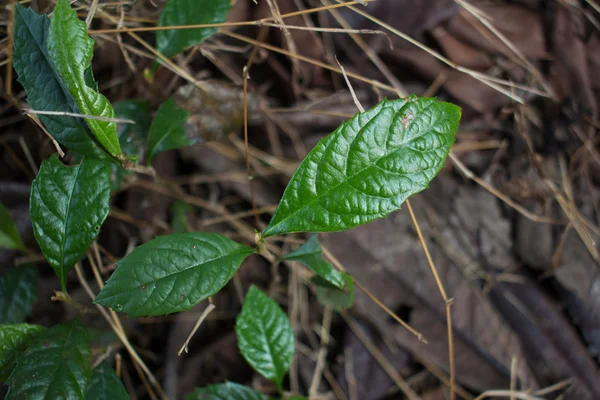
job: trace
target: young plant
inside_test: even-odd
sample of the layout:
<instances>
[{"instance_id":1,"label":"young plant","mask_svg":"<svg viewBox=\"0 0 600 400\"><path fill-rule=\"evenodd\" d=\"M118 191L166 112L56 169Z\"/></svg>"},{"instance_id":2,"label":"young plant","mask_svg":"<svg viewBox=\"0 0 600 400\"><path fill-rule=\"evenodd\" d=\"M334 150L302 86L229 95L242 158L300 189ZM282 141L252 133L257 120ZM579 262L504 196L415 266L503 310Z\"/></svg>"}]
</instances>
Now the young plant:
<instances>
[{"instance_id":1,"label":"young plant","mask_svg":"<svg viewBox=\"0 0 600 400\"><path fill-rule=\"evenodd\" d=\"M247 257L255 252L273 259L264 240L290 233L342 231L373 221L399 209L408 197L425 189L443 166L454 140L460 118L460 109L455 105L413 95L405 99L385 100L365 112L358 113L317 144L297 168L268 226L256 236L253 248L215 233L189 231L183 223L178 233L158 237L142 245L120 260L115 271L95 299L95 303L132 316L163 315L187 310L216 293L230 281ZM146 134L145 157L149 165L156 153L192 144L183 127L188 115L170 99L161 106L151 125L146 105L130 101L114 107L98 92L90 71L93 42L66 0L59 0L51 21L17 4L15 30L15 67L32 106L41 110L57 110L113 118L117 115L139 121L141 127L117 130L115 123L67 116L41 118L58 142L81 156L73 167L65 166L55 154L43 163L32 186L30 212L35 236L44 256L55 271L63 291L67 291L67 275L96 238L109 211L110 193L129 172L121 168L136 149L131 143L143 143ZM126 393L111 368L104 363L92 370L87 331L75 320L48 329L22 323L28 312L3 317L0 324L0 379L6 379L10 387L8 398L40 397L101 398L98 387L108 387L115 398L126 398ZM277 303L255 286L250 286L235 327L240 352L255 370L274 383L283 395L285 376L295 353L295 337L287 317ZM351 275L338 271L324 259L316 234L281 260L301 262L312 271L318 301L337 310L352 306L354 287ZM249 388L229 382L197 389L185 399L216 398L267 398ZM170 56L206 38L208 33L189 30L159 36L159 50ZM25 250L14 225L1 219L0 246ZM172 17L180 0L168 1L160 24L187 23L191 21ZM229 1L211 1L218 21L224 19ZM44 93L36 74L57 93ZM31 294L11 294L32 304ZM0 305L7 300L6 291L0 291ZM22 269L22 282L33 279ZM69 46L59 47L64 40Z\"/></svg>"}]
</instances>

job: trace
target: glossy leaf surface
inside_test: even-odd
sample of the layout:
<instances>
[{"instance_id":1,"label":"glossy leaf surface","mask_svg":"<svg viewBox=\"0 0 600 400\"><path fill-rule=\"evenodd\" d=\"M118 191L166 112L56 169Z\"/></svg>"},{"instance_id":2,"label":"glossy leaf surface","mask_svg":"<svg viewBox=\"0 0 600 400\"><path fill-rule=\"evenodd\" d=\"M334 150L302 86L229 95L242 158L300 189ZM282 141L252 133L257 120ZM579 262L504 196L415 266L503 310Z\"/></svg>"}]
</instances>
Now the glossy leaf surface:
<instances>
[{"instance_id":1,"label":"glossy leaf surface","mask_svg":"<svg viewBox=\"0 0 600 400\"><path fill-rule=\"evenodd\" d=\"M175 102L173 98L170 98L160 106L150 128L148 140L147 153L148 164L150 164L153 158L159 153L164 151L176 149L194 144L193 140L187 136L185 125L189 115L187 111L180 108Z\"/></svg>"},{"instance_id":2,"label":"glossy leaf surface","mask_svg":"<svg viewBox=\"0 0 600 400\"><path fill-rule=\"evenodd\" d=\"M255 250L217 234L198 232L196 233L175 234L158 237L138 247L118 263L118 267L96 298L95 302L126 313L133 316L163 315L189 309L208 297L216 293L231 279L246 257Z\"/></svg>"},{"instance_id":3,"label":"glossy leaf surface","mask_svg":"<svg viewBox=\"0 0 600 400\"><path fill-rule=\"evenodd\" d=\"M246 386L231 382L226 382L217 384L210 385L200 388L195 389L194 392L185 396L185 400L267 400L268 397Z\"/></svg>"},{"instance_id":4,"label":"glossy leaf surface","mask_svg":"<svg viewBox=\"0 0 600 400\"><path fill-rule=\"evenodd\" d=\"M38 282L38 273L36 268L32 267L22 267L12 269L0 275L0 324L7 324L20 323L24 321L26 317L31 315L32 307L37 300Z\"/></svg>"},{"instance_id":5,"label":"glossy leaf surface","mask_svg":"<svg viewBox=\"0 0 600 400\"><path fill-rule=\"evenodd\" d=\"M159 26L166 26L206 24L222 23L226 21L226 16L230 8L230 0L167 0L159 20ZM187 48L201 43L218 31L218 27L210 27L208 28L157 31L156 36L157 49L165 56L169 58L183 51Z\"/></svg>"},{"instance_id":6,"label":"glossy leaf surface","mask_svg":"<svg viewBox=\"0 0 600 400\"><path fill-rule=\"evenodd\" d=\"M0 202L0 249L7 249L24 250L25 248L23 244L18 230L10 214L4 205Z\"/></svg>"},{"instance_id":7,"label":"glossy leaf surface","mask_svg":"<svg viewBox=\"0 0 600 400\"><path fill-rule=\"evenodd\" d=\"M54 70L46 46L50 22L46 16L36 14L32 9L23 7L17 2L15 12L14 45L13 64L18 76L18 81L25 89L30 107L36 110L63 112L80 113L73 97ZM39 115L40 119L48 130L60 144L82 155L95 158L104 159L108 158L107 153L99 145L83 119L67 116L47 116Z\"/></svg>"},{"instance_id":8,"label":"glossy leaf surface","mask_svg":"<svg viewBox=\"0 0 600 400\"><path fill-rule=\"evenodd\" d=\"M344 288L345 283L340 273L329 263L322 258L322 249L319 243L316 235L312 235L302 246L282 257L282 260L295 261L301 262L323 279L335 286L339 288Z\"/></svg>"},{"instance_id":9,"label":"glossy leaf surface","mask_svg":"<svg viewBox=\"0 0 600 400\"><path fill-rule=\"evenodd\" d=\"M317 299L321 305L329 307L337 311L351 307L354 301L354 283L351 276L346 273L341 273L341 276L344 282L344 288L339 288L332 285L327 281L317 276L316 276L311 279L315 286Z\"/></svg>"},{"instance_id":10,"label":"glossy leaf surface","mask_svg":"<svg viewBox=\"0 0 600 400\"><path fill-rule=\"evenodd\" d=\"M9 388L6 400L32 399L83 399L88 381L91 374L91 352L88 341L87 330L76 321L72 321L52 327L35 338L24 352L17 356L17 364L13 372L7 381Z\"/></svg>"},{"instance_id":11,"label":"glossy leaf surface","mask_svg":"<svg viewBox=\"0 0 600 400\"><path fill-rule=\"evenodd\" d=\"M15 367L17 356L26 350L29 346L32 340L47 328L38 325L22 324L4 324L0 326L0 381L5 382L8 378Z\"/></svg>"},{"instance_id":12,"label":"glossy leaf surface","mask_svg":"<svg viewBox=\"0 0 600 400\"><path fill-rule=\"evenodd\" d=\"M86 389L85 400L128 400L130 398L122 382L111 367L105 362L101 362L93 371Z\"/></svg>"},{"instance_id":13,"label":"glossy leaf surface","mask_svg":"<svg viewBox=\"0 0 600 400\"><path fill-rule=\"evenodd\" d=\"M88 36L85 22L79 19L76 13L71 7L68 0L58 0L51 20L47 43L48 53L52 61L52 65L73 98L81 114L110 118L116 118L112 105L103 95L99 93L95 85L90 86L89 75L86 80L86 71L90 69L92 60L95 41ZM117 135L116 123L88 118L84 119L92 132L103 147L114 156L120 156L121 150Z\"/></svg>"},{"instance_id":14,"label":"glossy leaf surface","mask_svg":"<svg viewBox=\"0 0 600 400\"><path fill-rule=\"evenodd\" d=\"M276 302L255 286L251 286L244 301L242 310L237 319L235 330L238 341L238 346L242 355L254 369L266 378L274 382L281 390L283 379L295 354L295 341L293 331L287 316Z\"/></svg>"},{"instance_id":15,"label":"glossy leaf surface","mask_svg":"<svg viewBox=\"0 0 600 400\"><path fill-rule=\"evenodd\" d=\"M346 121L334 132L320 141L303 161L292 178L270 223L265 230L264 237L293 232L319 232L345 230L381 218L398 209L409 196L425 189L442 167L454 140L460 117L460 108L452 104L441 102L431 98L417 98L412 96L404 100L384 100L373 108Z\"/></svg>"},{"instance_id":16,"label":"glossy leaf surface","mask_svg":"<svg viewBox=\"0 0 600 400\"><path fill-rule=\"evenodd\" d=\"M30 203L30 213L34 234L45 258L55 271L64 290L68 273L81 258L99 233L101 227L109 212L110 188L109 168L107 164L99 161L85 159L78 165L71 167L66 166L59 161L57 155L53 154L50 158L42 163L38 175L32 184Z\"/></svg>"}]
</instances>

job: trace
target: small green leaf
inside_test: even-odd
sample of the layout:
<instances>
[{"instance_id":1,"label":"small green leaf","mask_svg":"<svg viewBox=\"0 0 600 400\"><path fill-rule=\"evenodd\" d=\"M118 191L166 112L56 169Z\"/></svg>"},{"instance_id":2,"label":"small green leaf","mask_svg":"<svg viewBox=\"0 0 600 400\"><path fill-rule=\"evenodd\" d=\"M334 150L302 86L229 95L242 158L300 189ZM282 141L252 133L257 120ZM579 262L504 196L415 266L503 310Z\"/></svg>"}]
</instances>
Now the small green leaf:
<instances>
[{"instance_id":1,"label":"small green leaf","mask_svg":"<svg viewBox=\"0 0 600 400\"><path fill-rule=\"evenodd\" d=\"M68 0L58 0L52 18L48 35L47 48L53 67L74 99L80 112L85 115L90 115L111 118L115 118L115 113L111 104L94 86L88 86L89 81L86 77L86 72L91 66L95 41L88 36L85 22L79 19L76 13L71 7ZM114 156L120 156L121 150L118 139L116 123L93 119L85 119L87 125L105 149Z\"/></svg>"},{"instance_id":2,"label":"small green leaf","mask_svg":"<svg viewBox=\"0 0 600 400\"><path fill-rule=\"evenodd\" d=\"M0 204L0 249L6 249L25 250L25 247L21 239L20 234L17 228L8 211L1 202Z\"/></svg>"},{"instance_id":3,"label":"small green leaf","mask_svg":"<svg viewBox=\"0 0 600 400\"><path fill-rule=\"evenodd\" d=\"M85 400L129 400L130 398L121 381L114 371L106 362L103 362L93 369L92 375L88 384L85 396Z\"/></svg>"},{"instance_id":4,"label":"small green leaf","mask_svg":"<svg viewBox=\"0 0 600 400\"><path fill-rule=\"evenodd\" d=\"M133 120L136 124L119 124L118 129L119 142L123 152L128 155L138 155L138 159L142 159L147 140L152 117L148 104L142 101L134 100L128 100L115 103L114 108L116 118ZM111 185L113 191L118 190L126 177L133 173L116 164L111 164Z\"/></svg>"},{"instance_id":5,"label":"small green leaf","mask_svg":"<svg viewBox=\"0 0 600 400\"><path fill-rule=\"evenodd\" d=\"M315 284L317 299L321 305L331 308L338 311L352 306L354 299L354 283L351 276L343 272L341 275L344 282L344 287L341 289L332 285L327 281L317 276L314 277L310 280Z\"/></svg>"},{"instance_id":6,"label":"small green leaf","mask_svg":"<svg viewBox=\"0 0 600 400\"><path fill-rule=\"evenodd\" d=\"M188 221L187 213L193 208L191 206L181 201L177 200L173 204L171 208L172 219L171 220L172 229L174 233L185 233L191 231Z\"/></svg>"},{"instance_id":7,"label":"small green leaf","mask_svg":"<svg viewBox=\"0 0 600 400\"><path fill-rule=\"evenodd\" d=\"M296 261L300 262L307 266L308 268L327 281L341 289L344 288L345 284L341 274L329 263L322 258L322 249L319 243L316 235L312 235L302 246L281 258L281 260Z\"/></svg>"},{"instance_id":8,"label":"small green leaf","mask_svg":"<svg viewBox=\"0 0 600 400\"><path fill-rule=\"evenodd\" d=\"M107 282L105 286L95 299L95 303L104 305L133 316L163 315L189 309L220 290L233 276L242 263L255 250L217 234L199 232L197 233L175 234L158 237L138 247L118 263L118 267Z\"/></svg>"},{"instance_id":9,"label":"small green leaf","mask_svg":"<svg viewBox=\"0 0 600 400\"><path fill-rule=\"evenodd\" d=\"M231 382L224 382L226 383L213 384L200 388L196 388L194 392L185 396L185 400L267 400L268 397L246 386Z\"/></svg>"},{"instance_id":10,"label":"small green leaf","mask_svg":"<svg viewBox=\"0 0 600 400\"><path fill-rule=\"evenodd\" d=\"M97 236L101 227L109 212L110 191L109 166L103 162L85 159L77 166L67 167L59 161L57 155L53 154L50 158L42 163L38 175L32 184L30 203L30 213L34 234L43 254L56 273L64 291L68 273L81 258Z\"/></svg>"},{"instance_id":11,"label":"small green leaf","mask_svg":"<svg viewBox=\"0 0 600 400\"><path fill-rule=\"evenodd\" d=\"M159 26L170 26L224 23L226 20L226 16L230 8L230 0L167 0L159 20ZM166 57L169 58L183 51L187 48L201 43L218 31L218 27L207 28L157 31L156 36L157 49Z\"/></svg>"},{"instance_id":12,"label":"small green leaf","mask_svg":"<svg viewBox=\"0 0 600 400\"><path fill-rule=\"evenodd\" d=\"M38 279L38 273L36 267L24 267L12 269L0 275L0 324L22 323L31 313L33 304L37 301Z\"/></svg>"},{"instance_id":13,"label":"small green leaf","mask_svg":"<svg viewBox=\"0 0 600 400\"><path fill-rule=\"evenodd\" d=\"M251 366L262 375L276 384L281 392L283 379L295 354L295 341L293 331L287 316L274 300L270 298L255 286L251 286L245 299L241 312L238 316L235 329L239 348L241 353Z\"/></svg>"},{"instance_id":14,"label":"small green leaf","mask_svg":"<svg viewBox=\"0 0 600 400\"><path fill-rule=\"evenodd\" d=\"M303 161L292 178L271 221L263 233L264 237L293 232L320 232L345 230L381 218L398 209L408 197L427 188L430 182L441 169L454 141L461 113L459 107L430 98L418 98L412 96L407 99L391 101L384 100L370 110L359 114L344 123L334 132L320 141Z\"/></svg>"},{"instance_id":15,"label":"small green leaf","mask_svg":"<svg viewBox=\"0 0 600 400\"><path fill-rule=\"evenodd\" d=\"M23 7L17 2L15 16L13 64L18 75L18 80L25 89L29 105L36 110L63 112L80 113L73 98L54 70L46 48L46 44L50 22L46 16L36 14L32 9ZM107 159L108 155L99 145L83 119L67 116L48 116L40 115L39 117L48 130L60 144L82 155L99 159Z\"/></svg>"},{"instance_id":16,"label":"small green leaf","mask_svg":"<svg viewBox=\"0 0 600 400\"><path fill-rule=\"evenodd\" d=\"M38 325L22 324L8 324L6 325L0 325L0 381L6 381L15 367L17 356L26 350L29 346L32 340L47 328Z\"/></svg>"},{"instance_id":17,"label":"small green leaf","mask_svg":"<svg viewBox=\"0 0 600 400\"><path fill-rule=\"evenodd\" d=\"M189 115L187 111L178 107L172 96L160 106L150 128L148 140L147 158L149 166L154 157L159 153L164 151L176 149L194 144L194 140L188 137L186 132L185 125Z\"/></svg>"},{"instance_id":18,"label":"small green leaf","mask_svg":"<svg viewBox=\"0 0 600 400\"><path fill-rule=\"evenodd\" d=\"M38 335L24 352L17 356L17 364L14 370L6 382L10 387L6 399L10 400L31 399L84 399L85 390L91 374L91 352L88 341L87 330L76 321L72 321L58 325Z\"/></svg>"}]
</instances>

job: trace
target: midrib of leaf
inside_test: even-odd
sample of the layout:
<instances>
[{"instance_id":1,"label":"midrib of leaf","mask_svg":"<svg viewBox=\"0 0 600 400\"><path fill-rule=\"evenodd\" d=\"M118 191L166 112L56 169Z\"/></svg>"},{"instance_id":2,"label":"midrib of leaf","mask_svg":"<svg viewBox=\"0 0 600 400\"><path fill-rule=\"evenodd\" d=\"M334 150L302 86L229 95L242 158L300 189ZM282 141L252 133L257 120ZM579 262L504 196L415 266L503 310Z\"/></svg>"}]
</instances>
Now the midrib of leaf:
<instances>
[{"instance_id":1,"label":"midrib of leaf","mask_svg":"<svg viewBox=\"0 0 600 400\"><path fill-rule=\"evenodd\" d=\"M160 145L173 131L174 130L180 126L177 125L175 126L171 126L167 131L159 140L155 145L152 150L151 158L152 158L157 154L155 154Z\"/></svg>"},{"instance_id":2,"label":"midrib of leaf","mask_svg":"<svg viewBox=\"0 0 600 400\"><path fill-rule=\"evenodd\" d=\"M221 256L208 260L199 264L196 264L182 270L168 274L155 280L143 283L141 285L133 287L133 289L137 289L150 284L159 282L163 280L190 270L202 266L218 261L224 260L232 257L249 253L249 251L240 251L238 252ZM103 301L107 299L115 297L120 295L123 293L119 293L108 296L102 298ZM153 291L149 294L149 298L155 289L157 288L153 288Z\"/></svg>"},{"instance_id":3,"label":"midrib of leaf","mask_svg":"<svg viewBox=\"0 0 600 400\"><path fill-rule=\"evenodd\" d=\"M266 341L269 357L275 368L276 375L279 375L279 367L276 362L276 360L274 356L275 352L271 345L267 331L266 326L264 326L262 316L260 313L259 317L255 319L259 322L259 329L264 338L266 338L265 343ZM280 387L281 385L280 381L279 376L276 376L277 382L277 386Z\"/></svg>"},{"instance_id":4,"label":"midrib of leaf","mask_svg":"<svg viewBox=\"0 0 600 400\"><path fill-rule=\"evenodd\" d=\"M75 188L77 184L77 179L79 175L82 166L85 161L85 158L79 165L75 166L75 175L72 186L70 196L68 200L67 210L67 214L65 222L65 229L61 245L61 256L60 280L63 292L66 290L65 284L64 267L65 250L67 235L67 231L71 216L71 208L72 200L74 196Z\"/></svg>"},{"instance_id":5,"label":"midrib of leaf","mask_svg":"<svg viewBox=\"0 0 600 400\"><path fill-rule=\"evenodd\" d=\"M377 165L378 161L386 157L390 156L395 152L400 150L407 144L429 133L429 130L424 130L424 132L397 146L391 151L352 175L347 175L347 167L348 157L345 157L344 172L345 179L334 186L328 188L328 190L323 193L316 196L302 207L298 209L282 220L272 227L273 228L280 225L324 197L328 195L339 187L345 184L350 180L368 169L375 166L387 173L394 174L400 176L407 176L413 174L407 174L395 173L386 170ZM350 148L361 135L366 126L369 124L383 112L391 107L383 108L361 128L352 141L349 146ZM323 158L334 142L336 141L332 140L323 151ZM380 196L376 196L360 191L367 196L384 198L388 199L395 196L386 197ZM399 113L411 103L409 101L399 109L397 113ZM316 175L313 182L317 183L319 176L319 169L317 168ZM419 111L422 113L433 105L432 104ZM263 233L267 236L270 229ZM325 209L326 211L334 213L333 211ZM416 150L422 153L424 151ZM317 191L316 186L314 191ZM378 215L376 214L368 214L371 215Z\"/></svg>"}]
</instances>

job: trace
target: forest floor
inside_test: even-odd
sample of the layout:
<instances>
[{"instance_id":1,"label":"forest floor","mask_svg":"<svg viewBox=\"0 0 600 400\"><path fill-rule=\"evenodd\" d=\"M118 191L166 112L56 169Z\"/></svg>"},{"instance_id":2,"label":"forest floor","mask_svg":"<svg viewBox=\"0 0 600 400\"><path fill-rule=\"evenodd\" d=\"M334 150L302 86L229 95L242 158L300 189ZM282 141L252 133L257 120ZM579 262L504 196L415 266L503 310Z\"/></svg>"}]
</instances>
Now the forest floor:
<instances>
[{"instance_id":1,"label":"forest floor","mask_svg":"<svg viewBox=\"0 0 600 400\"><path fill-rule=\"evenodd\" d=\"M317 302L305 270L250 256L231 283L213 298L216 307L190 342L188 354L176 355L206 305L173 316L123 319L127 335L171 399L181 399L195 387L227 380L247 384L274 395L274 386L253 372L238 351L233 325L241 307L240 296L252 283L266 289L287 310L297 335L297 354L286 385L293 392L308 394L315 375L324 375L311 398L365 400L414 398L449 399L449 353L453 355L457 398L600 399L600 278L599 271L600 201L599 102L600 86L600 9L594 1L549 0L383 0L281 18L285 14L330 5L334 0L238 0L228 15L228 22L255 21L272 17L275 23L225 27L206 42L174 58L176 72L161 66L151 83L144 76L155 58L130 35L92 31L115 28L115 18L125 27L155 26L163 4L161 0L101 1L89 34L97 41L93 67L100 91L114 103L139 98L155 108L172 94L192 112L188 131L203 143L158 155L152 164L160 177L173 183L170 189L144 175L130 175L112 197L111 212L96 243L105 280L131 248L182 225L191 230L217 232L250 244L252 239L230 222L232 217L258 229L267 223L297 165L317 142L358 111L339 66L344 68L360 103L368 109L385 97L432 96L461 105L464 113L451 156L431 187L410 200L448 301L444 300L407 209L350 231L319 235L328 258L345 268L377 301L357 288L354 307L341 313L325 311ZM0 273L25 262L38 262L40 275L38 300L28 321L46 326L75 317L79 310L65 303L49 301L59 286L52 269L40 259L28 214L30 185L42 161L56 150L47 136L5 97L0 100L0 201L9 209L34 256L0 250ZM93 354L122 353L123 378L132 398L150 398L131 361L103 318L93 312L83 318L94 329ZM243 129L243 67L248 66L248 136L254 195L248 181ZM0 13L1 90L7 92L7 14ZM70 295L86 307L93 307L74 273L70 276ZM426 344L384 312L382 303L427 339ZM275 243L283 252L294 248L308 236L296 235ZM13 75L11 94L25 106L25 94ZM449 352L446 304L451 304L453 350ZM204 82L204 91L193 90L182 74ZM51 1L32 1L38 10L52 10ZM139 37L154 44L154 32L139 32ZM261 218L257 226L252 215L252 196ZM77 0L82 19L90 6ZM316 368L319 354L326 350L326 362ZM85 260L82 264L93 287L92 275Z\"/></svg>"}]
</instances>

